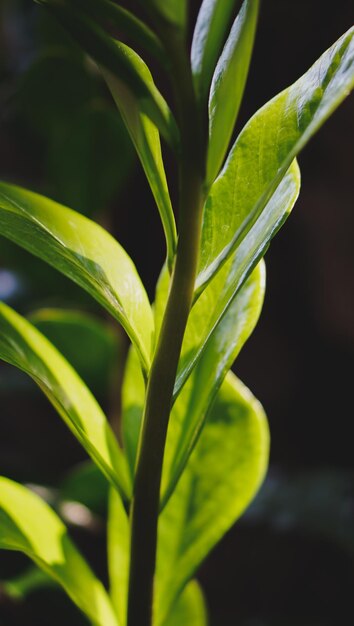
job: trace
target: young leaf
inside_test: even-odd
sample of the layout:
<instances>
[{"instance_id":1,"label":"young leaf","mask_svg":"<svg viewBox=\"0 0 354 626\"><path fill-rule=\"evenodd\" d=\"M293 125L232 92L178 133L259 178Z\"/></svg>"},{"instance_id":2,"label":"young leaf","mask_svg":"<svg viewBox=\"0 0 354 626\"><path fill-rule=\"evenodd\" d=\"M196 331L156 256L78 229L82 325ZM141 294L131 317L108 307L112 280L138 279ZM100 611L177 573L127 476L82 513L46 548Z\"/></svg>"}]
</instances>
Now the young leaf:
<instances>
[{"instance_id":1,"label":"young leaf","mask_svg":"<svg viewBox=\"0 0 354 626\"><path fill-rule=\"evenodd\" d=\"M130 532L128 516L118 495L113 489L111 489L109 499L108 528L107 546L108 550L108 563L111 599L120 623L122 626L126 626L129 573L130 541Z\"/></svg>"},{"instance_id":2,"label":"young leaf","mask_svg":"<svg viewBox=\"0 0 354 626\"><path fill-rule=\"evenodd\" d=\"M46 395L72 432L107 478L126 499L131 496L131 484L125 458L101 409L88 389L66 360L46 338L26 320L3 303L0 303L0 358L28 374L37 384Z\"/></svg>"},{"instance_id":3,"label":"young leaf","mask_svg":"<svg viewBox=\"0 0 354 626\"><path fill-rule=\"evenodd\" d=\"M234 23L216 68L212 81L209 102L209 142L207 162L207 172L206 181L208 186L213 183L219 171L225 156L231 137L242 99L250 63L253 48L259 9L259 0L244 0L242 7Z\"/></svg>"},{"instance_id":4,"label":"young leaf","mask_svg":"<svg viewBox=\"0 0 354 626\"><path fill-rule=\"evenodd\" d=\"M252 270L265 253L271 239L288 216L298 196L300 185L299 171L296 162L291 167L267 205L260 218L245 238L241 245L225 265L216 275L195 303L190 314L183 343L182 352L173 396L176 397L201 355L213 333L217 332L218 326L234 301L236 307L236 301L239 291ZM161 292L161 296L164 303L165 297ZM162 303L157 309L164 308ZM156 319L157 327L160 321Z\"/></svg>"},{"instance_id":5,"label":"young leaf","mask_svg":"<svg viewBox=\"0 0 354 626\"><path fill-rule=\"evenodd\" d=\"M156 583L156 623L162 625L175 599L210 551L241 515L255 495L264 477L268 462L269 440L267 421L261 406L244 386L233 374L229 373L218 394L209 415L202 434L174 493L160 517Z\"/></svg>"},{"instance_id":6,"label":"young leaf","mask_svg":"<svg viewBox=\"0 0 354 626\"><path fill-rule=\"evenodd\" d=\"M127 52L129 48L107 35L103 29L83 11L79 10L66 0L62 2L55 0L36 0L41 4L45 5L62 25L79 44L85 52L91 56L98 64L111 72L123 82L130 91L138 98L142 110L157 126L167 142L175 149L178 143L178 136L177 127L170 111L165 101L153 83L144 79L136 68Z\"/></svg>"},{"instance_id":7,"label":"young leaf","mask_svg":"<svg viewBox=\"0 0 354 626\"><path fill-rule=\"evenodd\" d=\"M163 626L207 626L208 622L207 611L203 594L199 584L196 580L192 580L185 588L173 607L169 616L163 624Z\"/></svg>"},{"instance_id":8,"label":"young leaf","mask_svg":"<svg viewBox=\"0 0 354 626\"><path fill-rule=\"evenodd\" d=\"M0 226L1 234L53 266L86 290L97 300L121 323L137 349L145 370L149 369L153 326L152 312L146 293L132 261L115 239L106 231L89 219L44 197L12 185L0 182Z\"/></svg>"},{"instance_id":9,"label":"young leaf","mask_svg":"<svg viewBox=\"0 0 354 626\"><path fill-rule=\"evenodd\" d=\"M115 616L108 595L70 539L64 525L51 508L36 495L24 487L4 477L0 477L0 548L23 552L64 588L73 601L85 614L91 622L97 626L119 626L119 622Z\"/></svg>"},{"instance_id":10,"label":"young leaf","mask_svg":"<svg viewBox=\"0 0 354 626\"><path fill-rule=\"evenodd\" d=\"M303 77L268 103L253 116L239 136L219 177L214 184L205 207L199 274L197 280L197 290L199 294L211 278L234 251L261 215L293 160L318 129L349 93L354 85L354 26L328 50L321 57Z\"/></svg>"},{"instance_id":11,"label":"young leaf","mask_svg":"<svg viewBox=\"0 0 354 626\"><path fill-rule=\"evenodd\" d=\"M170 269L171 270L177 243L176 227L162 157L159 133L156 127L142 111L139 101L123 82L106 70L101 69L103 75L128 130L144 170L158 208L165 234L167 249L167 256ZM151 74L147 66L137 54L130 49L126 48L126 52L139 73L148 82L154 83Z\"/></svg>"},{"instance_id":12,"label":"young leaf","mask_svg":"<svg viewBox=\"0 0 354 626\"><path fill-rule=\"evenodd\" d=\"M234 10L240 0L229 0L226 2L220 2L217 0L203 0L197 19L193 36L191 51L191 62L195 88L197 96L202 106L208 97L211 81L218 58L224 45L226 33L227 33Z\"/></svg>"}]
</instances>

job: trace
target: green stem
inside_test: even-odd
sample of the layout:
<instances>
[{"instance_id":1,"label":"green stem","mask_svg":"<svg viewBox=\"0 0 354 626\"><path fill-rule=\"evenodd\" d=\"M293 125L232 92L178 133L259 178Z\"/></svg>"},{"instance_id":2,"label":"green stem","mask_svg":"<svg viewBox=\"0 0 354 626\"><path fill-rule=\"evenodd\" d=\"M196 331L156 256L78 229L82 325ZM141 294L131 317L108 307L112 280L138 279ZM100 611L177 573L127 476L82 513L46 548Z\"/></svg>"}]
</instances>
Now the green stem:
<instances>
[{"instance_id":1,"label":"green stem","mask_svg":"<svg viewBox=\"0 0 354 626\"><path fill-rule=\"evenodd\" d=\"M165 45L169 52L172 64L182 141L180 168L180 224L178 245L170 292L148 383L142 431L139 447L131 519L131 552L128 609L128 626L152 626L153 586L156 558L158 518L160 505L160 489L164 451L176 373L184 334L193 298L199 253L203 199L203 161L197 114L191 72L182 42L171 33L165 39Z\"/></svg>"}]
</instances>

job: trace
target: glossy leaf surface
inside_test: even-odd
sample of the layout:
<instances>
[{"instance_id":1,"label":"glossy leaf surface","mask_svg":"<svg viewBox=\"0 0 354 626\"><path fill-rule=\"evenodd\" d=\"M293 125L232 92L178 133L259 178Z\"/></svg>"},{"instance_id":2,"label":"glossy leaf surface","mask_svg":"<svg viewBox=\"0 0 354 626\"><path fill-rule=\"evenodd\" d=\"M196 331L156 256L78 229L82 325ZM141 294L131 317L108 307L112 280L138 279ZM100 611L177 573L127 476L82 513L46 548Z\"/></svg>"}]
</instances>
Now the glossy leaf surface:
<instances>
[{"instance_id":1,"label":"glossy leaf surface","mask_svg":"<svg viewBox=\"0 0 354 626\"><path fill-rule=\"evenodd\" d=\"M157 569L157 624L162 624L175 598L210 551L241 515L255 495L264 477L268 460L269 437L266 417L260 404L233 374L229 373L217 396L197 445L174 493L160 517Z\"/></svg>"},{"instance_id":2,"label":"glossy leaf surface","mask_svg":"<svg viewBox=\"0 0 354 626\"><path fill-rule=\"evenodd\" d=\"M207 626L208 622L207 616L207 612L202 591L197 581L192 580L186 587L181 594L176 603L171 610L171 614L164 623L163 626L181 626L185 625L192 626Z\"/></svg>"},{"instance_id":3,"label":"glossy leaf surface","mask_svg":"<svg viewBox=\"0 0 354 626\"><path fill-rule=\"evenodd\" d=\"M105 416L94 398L83 382L65 359L47 339L33 326L4 303L0 303L0 358L28 374L38 385L48 398L75 436L108 479L126 498L130 496L131 488L126 461Z\"/></svg>"},{"instance_id":4,"label":"glossy leaf surface","mask_svg":"<svg viewBox=\"0 0 354 626\"><path fill-rule=\"evenodd\" d=\"M193 36L191 52L191 63L195 87L198 98L202 105L207 101L212 78L219 56L225 41L226 34L228 30L235 7L239 4L239 0L228 0L225 2L219 2L219 0L203 0L198 15Z\"/></svg>"},{"instance_id":5,"label":"glossy leaf surface","mask_svg":"<svg viewBox=\"0 0 354 626\"><path fill-rule=\"evenodd\" d=\"M209 142L207 164L207 185L212 184L220 171L232 134L242 99L249 68L253 48L259 8L259 0L245 0L236 19L216 67L211 86L209 101Z\"/></svg>"},{"instance_id":6,"label":"glossy leaf surface","mask_svg":"<svg viewBox=\"0 0 354 626\"><path fill-rule=\"evenodd\" d=\"M165 503L181 474L201 431L208 410L222 382L223 378L251 333L258 319L263 301L265 281L264 266L260 265L254 272L237 296L217 328L212 331L203 347L198 345L200 352L198 361L193 372L182 389L175 393L175 401L171 413L165 450L162 483L162 503ZM131 349L127 362L122 392L124 445L132 476L134 471L145 393L145 387L140 365L135 352ZM157 327L159 327L163 307L166 301L169 287L169 275L163 270L158 286L155 310ZM195 318L195 336L207 313L207 307L213 305L209 300L200 311L200 317ZM182 357L189 358L188 351ZM212 296L217 297L217 292Z\"/></svg>"},{"instance_id":7,"label":"glossy leaf surface","mask_svg":"<svg viewBox=\"0 0 354 626\"><path fill-rule=\"evenodd\" d=\"M177 141L177 129L172 115L165 101L155 86L143 78L140 73L136 71L136 67L127 51L131 49L107 35L101 27L82 10L79 10L66 0L58 3L54 0L39 0L40 3L48 7L55 17L79 44L85 52L89 54L99 65L104 67L118 77L135 95L139 99L142 109L156 125L171 146L176 147Z\"/></svg>"},{"instance_id":8,"label":"glossy leaf surface","mask_svg":"<svg viewBox=\"0 0 354 626\"><path fill-rule=\"evenodd\" d=\"M175 252L177 238L175 220L173 212L162 157L159 133L156 127L144 113L139 101L129 89L118 79L112 73L102 70L103 75L122 116L135 147L148 181L159 211L165 234L168 260L171 268ZM136 69L147 82L154 83L151 74L147 66L135 52L126 47L126 52L129 56Z\"/></svg>"},{"instance_id":9,"label":"glossy leaf surface","mask_svg":"<svg viewBox=\"0 0 354 626\"><path fill-rule=\"evenodd\" d=\"M239 136L219 177L214 184L205 206L201 252L197 289L199 293L211 278L229 257L259 218L293 160L313 135L348 94L354 83L354 27L324 53L303 77L268 103L253 116Z\"/></svg>"},{"instance_id":10,"label":"glossy leaf surface","mask_svg":"<svg viewBox=\"0 0 354 626\"><path fill-rule=\"evenodd\" d=\"M0 183L0 226L1 234L53 266L85 289L109 311L122 325L136 346L146 370L149 366L153 323L151 309L146 293L134 266L130 258L114 238L97 224L81 215L42 196L5 183Z\"/></svg>"},{"instance_id":11,"label":"glossy leaf surface","mask_svg":"<svg viewBox=\"0 0 354 626\"><path fill-rule=\"evenodd\" d=\"M195 303L192 309L186 329L174 392L176 398L192 370L200 358L214 332L219 332L218 327L224 316L227 317L229 307L237 306L237 296L244 282L259 260L265 253L271 239L288 216L298 196L300 184L299 171L295 162L284 178L273 196L268 203L261 217L250 231L238 249L216 275ZM158 307L159 311L163 310L165 298L161 290L162 302ZM159 317L155 324L159 325Z\"/></svg>"},{"instance_id":12,"label":"glossy leaf surface","mask_svg":"<svg viewBox=\"0 0 354 626\"><path fill-rule=\"evenodd\" d=\"M191 375L184 386L174 405L169 424L165 451L162 484L162 506L166 503L182 473L192 451L197 442L214 399L225 377L243 346L253 331L259 317L263 304L265 285L265 269L263 261L253 272L210 337Z\"/></svg>"},{"instance_id":13,"label":"glossy leaf surface","mask_svg":"<svg viewBox=\"0 0 354 626\"><path fill-rule=\"evenodd\" d=\"M0 547L4 549L20 551L24 553L49 575L60 584L78 607L84 612L91 622L97 626L119 626L108 596L101 583L96 578L86 562L71 541L64 525L51 508L36 495L24 487L4 477L0 477Z\"/></svg>"}]
</instances>

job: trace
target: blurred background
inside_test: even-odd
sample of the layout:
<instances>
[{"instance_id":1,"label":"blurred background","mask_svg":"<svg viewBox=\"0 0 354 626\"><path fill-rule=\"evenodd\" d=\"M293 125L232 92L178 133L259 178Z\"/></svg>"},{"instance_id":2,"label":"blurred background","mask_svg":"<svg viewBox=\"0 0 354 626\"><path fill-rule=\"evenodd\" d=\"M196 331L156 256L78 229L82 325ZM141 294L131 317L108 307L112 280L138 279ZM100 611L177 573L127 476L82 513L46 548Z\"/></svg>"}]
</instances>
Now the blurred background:
<instances>
[{"instance_id":1,"label":"blurred background","mask_svg":"<svg viewBox=\"0 0 354 626\"><path fill-rule=\"evenodd\" d=\"M262 402L269 417L272 439L271 463L268 477L254 504L203 565L199 575L210 607L212 626L334 626L354 623L354 464L352 439L354 354L354 258L353 99L347 100L301 155L302 191L293 214L267 253L267 294L260 323L235 364L235 371ZM40 192L92 217L112 231L136 263L151 298L164 256L163 236L154 202L120 119L94 67L45 13L29 0L0 0L0 178ZM52 503L75 498L75 492L94 513L88 518L62 510L74 537L100 576L106 577L104 524L105 484L91 476L86 465L72 475L71 470L86 459L84 453L33 383L12 368L0 365L0 474L34 485ZM67 354L113 420L119 410L118 383L127 347L125 338L79 287L0 237L0 298L33 320ZM320 0L264 0L256 46L238 129L267 100L295 80L353 23L354 9L351 0ZM51 588L30 594L23 603L0 594L0 626L82 624L86 622L60 591ZM0 580L18 579L29 565L19 554L0 553ZM78 314L71 314L60 333L53 317L42 311L49 308L87 311L91 317L86 321ZM168 172L173 186L175 174L172 163ZM91 489L84 494L82 485L89 481ZM79 348L73 352L73 335ZM200 2L193 2L194 15Z\"/></svg>"}]
</instances>

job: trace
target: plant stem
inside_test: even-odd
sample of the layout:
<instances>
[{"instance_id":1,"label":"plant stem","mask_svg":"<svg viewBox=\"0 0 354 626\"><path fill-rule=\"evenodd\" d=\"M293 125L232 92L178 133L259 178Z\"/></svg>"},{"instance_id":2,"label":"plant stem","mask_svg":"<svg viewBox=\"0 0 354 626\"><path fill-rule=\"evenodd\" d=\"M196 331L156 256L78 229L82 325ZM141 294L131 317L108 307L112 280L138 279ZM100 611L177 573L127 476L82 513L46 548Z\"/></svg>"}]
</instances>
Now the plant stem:
<instances>
[{"instance_id":1,"label":"plant stem","mask_svg":"<svg viewBox=\"0 0 354 626\"><path fill-rule=\"evenodd\" d=\"M199 253L203 199L203 178L204 160L202 154L197 111L190 68L183 42L173 33L167 33L164 39L172 64L181 135L179 222L179 239L170 292L148 383L142 430L139 447L131 517L131 552L128 609L128 626L152 626L153 585L156 562L157 535L160 500L160 489L164 451L176 373L184 334L193 298Z\"/></svg>"}]
</instances>

